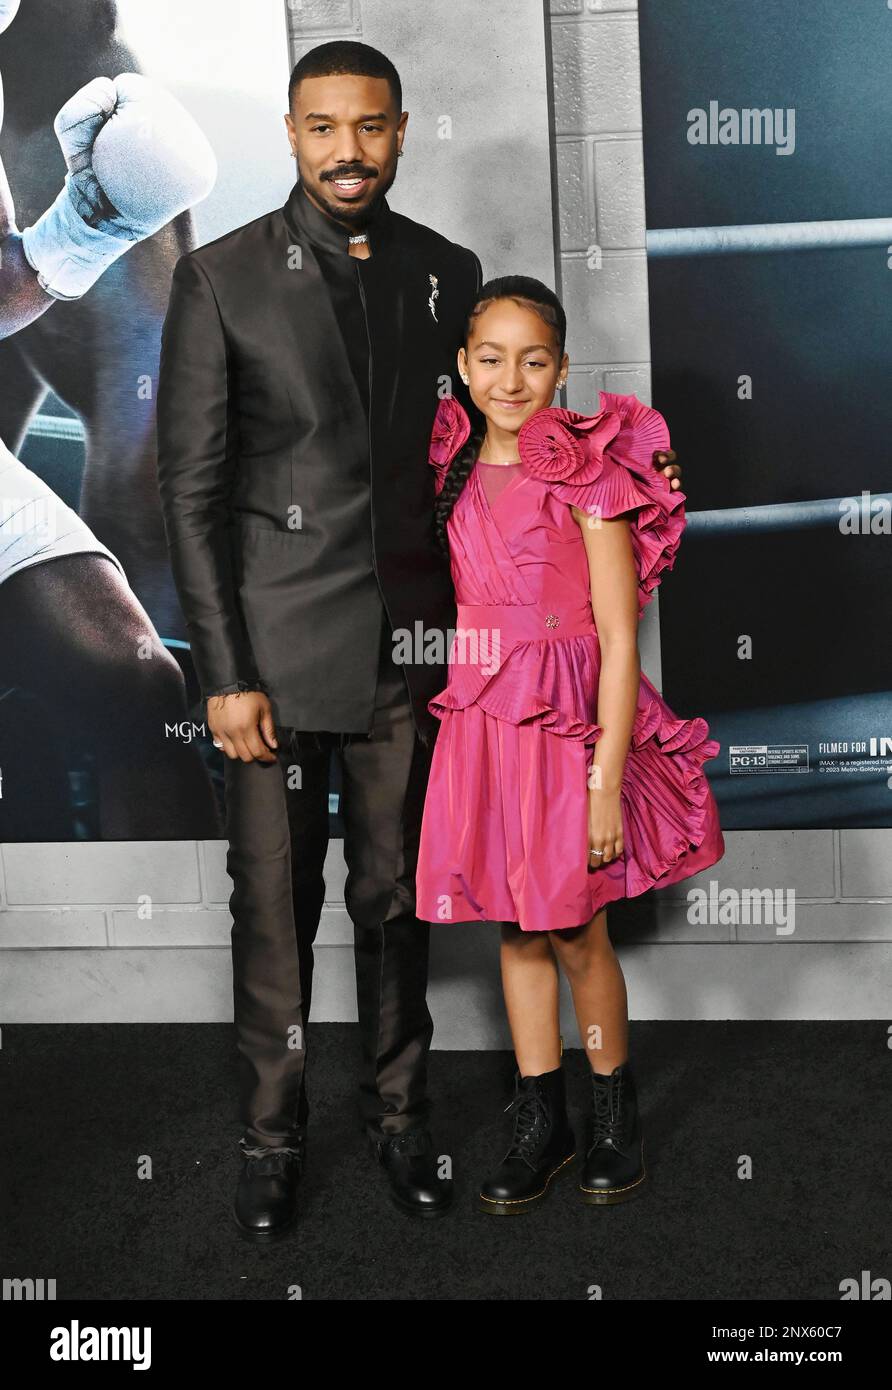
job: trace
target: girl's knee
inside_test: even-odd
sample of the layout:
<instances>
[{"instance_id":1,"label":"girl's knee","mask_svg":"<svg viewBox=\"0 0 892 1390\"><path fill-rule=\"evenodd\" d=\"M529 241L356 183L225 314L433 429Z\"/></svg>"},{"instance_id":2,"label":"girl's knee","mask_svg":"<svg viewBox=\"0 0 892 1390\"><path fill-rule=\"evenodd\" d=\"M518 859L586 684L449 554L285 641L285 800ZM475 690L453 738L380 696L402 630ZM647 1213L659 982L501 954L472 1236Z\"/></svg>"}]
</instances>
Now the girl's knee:
<instances>
[{"instance_id":1,"label":"girl's knee","mask_svg":"<svg viewBox=\"0 0 892 1390\"><path fill-rule=\"evenodd\" d=\"M568 973L579 967L586 957L587 949L583 927L574 929L551 931L549 935L553 948L562 965Z\"/></svg>"},{"instance_id":2,"label":"girl's knee","mask_svg":"<svg viewBox=\"0 0 892 1390\"><path fill-rule=\"evenodd\" d=\"M584 970L593 958L610 946L606 923L606 914L602 910L588 923L581 927L550 932L549 936L561 964L568 973Z\"/></svg>"},{"instance_id":3,"label":"girl's knee","mask_svg":"<svg viewBox=\"0 0 892 1390\"><path fill-rule=\"evenodd\" d=\"M501 940L502 946L518 953L522 952L528 955L543 954L550 954L550 933L539 931L523 931L518 923L508 922L501 922Z\"/></svg>"}]
</instances>

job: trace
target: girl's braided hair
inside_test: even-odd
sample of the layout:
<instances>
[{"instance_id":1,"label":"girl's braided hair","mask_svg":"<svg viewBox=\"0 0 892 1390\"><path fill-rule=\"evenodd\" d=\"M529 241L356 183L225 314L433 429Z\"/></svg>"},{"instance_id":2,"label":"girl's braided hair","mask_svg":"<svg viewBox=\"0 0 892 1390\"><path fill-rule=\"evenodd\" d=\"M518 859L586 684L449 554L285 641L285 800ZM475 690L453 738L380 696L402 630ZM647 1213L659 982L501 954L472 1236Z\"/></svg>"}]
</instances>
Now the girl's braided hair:
<instances>
[{"instance_id":1,"label":"girl's braided hair","mask_svg":"<svg viewBox=\"0 0 892 1390\"><path fill-rule=\"evenodd\" d=\"M559 355L563 355L566 337L566 315L558 297L539 280L525 276L514 275L494 278L483 285L466 319L463 344L467 347L475 319L495 301L508 298L538 314L554 332L559 344ZM447 521L475 463L486 432L486 418L467 396L466 407L471 424L471 435L452 461L444 483L435 503L434 525L437 539L444 553L449 554Z\"/></svg>"}]
</instances>

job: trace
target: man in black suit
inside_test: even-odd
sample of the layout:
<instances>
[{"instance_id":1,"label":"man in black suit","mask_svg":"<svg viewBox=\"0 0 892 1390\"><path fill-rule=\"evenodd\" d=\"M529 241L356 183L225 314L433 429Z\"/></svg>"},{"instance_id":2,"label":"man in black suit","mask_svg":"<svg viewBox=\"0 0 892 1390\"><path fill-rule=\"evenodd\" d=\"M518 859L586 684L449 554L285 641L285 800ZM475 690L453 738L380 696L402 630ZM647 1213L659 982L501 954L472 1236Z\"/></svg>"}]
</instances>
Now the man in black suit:
<instances>
[{"instance_id":1,"label":"man in black suit","mask_svg":"<svg viewBox=\"0 0 892 1390\"><path fill-rule=\"evenodd\" d=\"M304 1071L315 937L323 904L330 751L341 759L347 909L353 921L362 1059L361 1099L364 1122L400 1206L421 1215L440 1213L450 1203L451 1181L440 1175L427 1130L426 1063L433 1026L426 1002L429 927L414 916L414 877L419 827L435 725L426 703L446 683L443 665L393 663L392 630L446 630L456 623L450 577L433 532L433 482L426 455L440 390L450 389L465 316L483 277L475 254L389 209L385 195L394 179L407 121L396 71L384 56L360 43L329 43L305 55L292 74L286 123L300 174L285 206L197 249L177 262L163 334L158 403L159 480L171 559L212 732L225 751L236 1034L240 1054L244 1160L235 1217L246 1233L268 1238L291 1223L307 1118Z\"/></svg>"},{"instance_id":2,"label":"man in black suit","mask_svg":"<svg viewBox=\"0 0 892 1390\"><path fill-rule=\"evenodd\" d=\"M286 126L300 176L284 206L186 255L176 265L163 336L158 402L159 477L172 564L213 735L225 752L236 1036L240 1057L243 1167L236 1197L236 1222L253 1239L272 1239L293 1220L308 1110L303 1078L315 939L324 896L323 867L328 841L328 764L334 748L341 763L347 910L354 924L364 1123L398 1206L420 1216L440 1214L451 1201L451 1180L441 1172L427 1129L426 1065L433 1026L426 1002L429 927L415 918L414 880L421 814L436 724L426 704L447 683L444 664L394 664L392 632L446 633L457 620L450 576L433 529L434 491L427 450L440 394L464 389L452 380L466 316L483 279L477 255L390 209L384 196L394 180L407 123L398 75L386 56L358 42L332 42L309 51L292 71Z\"/></svg>"}]
</instances>

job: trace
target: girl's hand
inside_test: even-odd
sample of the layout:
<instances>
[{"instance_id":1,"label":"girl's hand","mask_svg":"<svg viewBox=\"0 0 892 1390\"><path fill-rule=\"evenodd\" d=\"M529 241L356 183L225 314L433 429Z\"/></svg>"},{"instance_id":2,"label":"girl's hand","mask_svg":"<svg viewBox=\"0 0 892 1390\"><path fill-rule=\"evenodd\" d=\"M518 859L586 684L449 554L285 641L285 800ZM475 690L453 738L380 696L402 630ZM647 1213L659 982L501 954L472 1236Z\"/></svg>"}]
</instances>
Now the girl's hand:
<instances>
[{"instance_id":1,"label":"girl's hand","mask_svg":"<svg viewBox=\"0 0 892 1390\"><path fill-rule=\"evenodd\" d=\"M624 847L620 792L608 792L598 788L591 788L589 792L588 845L589 850L603 851L602 855L589 853L588 865L590 869L597 869L622 856Z\"/></svg>"}]
</instances>

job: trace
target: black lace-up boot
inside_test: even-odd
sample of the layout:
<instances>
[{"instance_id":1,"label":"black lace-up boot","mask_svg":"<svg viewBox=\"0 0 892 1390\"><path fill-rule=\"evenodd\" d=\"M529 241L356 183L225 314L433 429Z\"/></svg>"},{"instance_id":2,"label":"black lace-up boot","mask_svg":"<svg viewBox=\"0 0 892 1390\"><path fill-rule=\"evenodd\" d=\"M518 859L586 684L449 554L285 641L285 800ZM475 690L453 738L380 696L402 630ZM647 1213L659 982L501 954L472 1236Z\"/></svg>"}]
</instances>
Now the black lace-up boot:
<instances>
[{"instance_id":1,"label":"black lace-up boot","mask_svg":"<svg viewBox=\"0 0 892 1390\"><path fill-rule=\"evenodd\" d=\"M234 1212L236 1224L245 1237L257 1243L273 1241L286 1232L294 1223L297 1212L297 1188L303 1165L305 1152L305 1136L300 1134L293 1145L282 1147L252 1147L239 1140L244 1162L236 1193Z\"/></svg>"},{"instance_id":2,"label":"black lace-up boot","mask_svg":"<svg viewBox=\"0 0 892 1390\"><path fill-rule=\"evenodd\" d=\"M419 1127L394 1136L369 1134L373 1149L388 1178L391 1198L396 1206L409 1214L424 1218L436 1217L444 1213L452 1203L453 1185L450 1177L440 1176L438 1158L434 1152L430 1132L425 1128Z\"/></svg>"},{"instance_id":3,"label":"black lace-up boot","mask_svg":"<svg viewBox=\"0 0 892 1390\"><path fill-rule=\"evenodd\" d=\"M593 1112L588 1124L586 1136L586 1154L578 1187L586 1204L612 1204L622 1202L640 1194L645 1182L642 1130L634 1081L628 1061L617 1066L609 1076L592 1073Z\"/></svg>"},{"instance_id":4,"label":"black lace-up boot","mask_svg":"<svg viewBox=\"0 0 892 1390\"><path fill-rule=\"evenodd\" d=\"M575 1138L567 1116L564 1072L559 1068L538 1076L522 1077L515 1074L515 1098L505 1110L514 1112L515 1120L512 1144L499 1167L483 1183L480 1194L479 1210L493 1214L519 1214L530 1209L546 1194L552 1177L575 1157Z\"/></svg>"}]
</instances>

